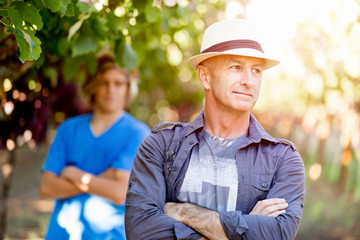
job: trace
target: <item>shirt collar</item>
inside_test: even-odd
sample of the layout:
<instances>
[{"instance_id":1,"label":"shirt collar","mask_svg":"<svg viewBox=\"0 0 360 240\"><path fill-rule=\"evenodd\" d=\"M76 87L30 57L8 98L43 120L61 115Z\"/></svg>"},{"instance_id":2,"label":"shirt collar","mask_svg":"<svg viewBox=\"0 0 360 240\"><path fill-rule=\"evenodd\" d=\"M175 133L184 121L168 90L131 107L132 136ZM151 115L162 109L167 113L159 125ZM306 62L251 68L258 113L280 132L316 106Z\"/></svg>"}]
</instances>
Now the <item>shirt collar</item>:
<instances>
[{"instance_id":1,"label":"shirt collar","mask_svg":"<svg viewBox=\"0 0 360 240\"><path fill-rule=\"evenodd\" d=\"M246 140L244 141L244 145L248 145L252 143L257 143L261 141L262 139L265 140L276 143L278 142L278 140L270 136L264 129L258 121L253 115L254 114L250 114L250 119L248 136ZM190 124L185 136L187 136L194 132L195 132L200 129L202 131L204 127L203 110L202 110Z\"/></svg>"},{"instance_id":2,"label":"shirt collar","mask_svg":"<svg viewBox=\"0 0 360 240\"><path fill-rule=\"evenodd\" d=\"M189 127L185 135L186 136L187 136L196 131L199 129L203 130L202 129L204 128L203 113L204 111L202 110L196 117L191 123L190 121Z\"/></svg>"},{"instance_id":3,"label":"shirt collar","mask_svg":"<svg viewBox=\"0 0 360 240\"><path fill-rule=\"evenodd\" d=\"M248 138L246 141L248 141L250 145L250 143L259 142L263 139L272 142L278 142L278 140L272 137L266 132L262 126L258 121L253 114L250 114L250 120Z\"/></svg>"}]
</instances>

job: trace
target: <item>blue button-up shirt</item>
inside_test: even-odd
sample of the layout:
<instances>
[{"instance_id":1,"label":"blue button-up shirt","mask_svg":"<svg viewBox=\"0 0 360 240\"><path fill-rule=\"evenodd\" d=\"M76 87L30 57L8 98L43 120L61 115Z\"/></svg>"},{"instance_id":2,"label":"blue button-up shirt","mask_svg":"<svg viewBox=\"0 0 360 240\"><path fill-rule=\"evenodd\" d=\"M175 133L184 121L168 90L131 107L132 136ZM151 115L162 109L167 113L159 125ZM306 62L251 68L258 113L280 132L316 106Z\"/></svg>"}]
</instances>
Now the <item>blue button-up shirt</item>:
<instances>
[{"instance_id":1,"label":"blue button-up shirt","mask_svg":"<svg viewBox=\"0 0 360 240\"><path fill-rule=\"evenodd\" d=\"M235 156L238 172L238 195L236 207L236 211L220 212L220 220L223 228L229 239L242 239L251 240L272 239L276 240L285 239L294 239L299 226L303 210L303 205L305 194L305 178L303 162L294 145L290 142L274 138L267 134L255 117L251 114L248 135ZM152 133L143 141L136 155L130 177L125 206L125 221L126 235L129 240L136 239L198 239L203 236L184 224L164 214L164 206L166 202L176 202L177 198L189 164L191 152L194 146L199 143L200 134L204 127L202 111L194 121L188 124L182 123L162 124L154 128ZM268 198L284 198L289 205L285 213L276 217L259 215L248 215L258 201Z\"/></svg>"}]
</instances>

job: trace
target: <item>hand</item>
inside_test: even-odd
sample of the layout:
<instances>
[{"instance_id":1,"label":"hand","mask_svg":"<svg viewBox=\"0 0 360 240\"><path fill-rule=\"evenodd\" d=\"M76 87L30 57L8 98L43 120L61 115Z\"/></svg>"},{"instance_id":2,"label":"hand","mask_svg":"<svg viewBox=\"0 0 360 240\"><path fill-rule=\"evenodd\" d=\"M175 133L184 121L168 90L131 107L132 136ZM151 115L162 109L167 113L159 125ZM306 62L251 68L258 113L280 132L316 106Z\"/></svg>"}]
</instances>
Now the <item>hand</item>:
<instances>
[{"instance_id":1,"label":"hand","mask_svg":"<svg viewBox=\"0 0 360 240\"><path fill-rule=\"evenodd\" d=\"M273 216L275 217L286 212L285 210L288 206L288 205L285 200L286 199L275 198L271 198L273 199L267 199L260 201L258 201L250 213L250 215L258 215Z\"/></svg>"},{"instance_id":2,"label":"hand","mask_svg":"<svg viewBox=\"0 0 360 240\"><path fill-rule=\"evenodd\" d=\"M91 175L90 174L85 172L74 166L68 166L64 168L60 174L60 176L68 180L73 183L76 188L82 192L88 192L89 190L89 183L91 179ZM88 182L84 183L83 182L84 178Z\"/></svg>"}]
</instances>

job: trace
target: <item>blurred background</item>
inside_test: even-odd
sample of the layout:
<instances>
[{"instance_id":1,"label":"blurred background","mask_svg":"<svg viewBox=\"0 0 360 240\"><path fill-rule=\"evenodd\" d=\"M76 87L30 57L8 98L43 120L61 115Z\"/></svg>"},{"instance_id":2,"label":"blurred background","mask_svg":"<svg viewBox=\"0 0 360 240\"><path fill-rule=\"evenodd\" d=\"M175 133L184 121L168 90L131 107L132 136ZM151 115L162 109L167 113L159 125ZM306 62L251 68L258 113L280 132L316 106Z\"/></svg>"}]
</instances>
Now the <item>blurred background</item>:
<instances>
[{"instance_id":1,"label":"blurred background","mask_svg":"<svg viewBox=\"0 0 360 240\"><path fill-rule=\"evenodd\" d=\"M78 91L80 84L96 70L96 54L104 48L113 52L116 60L121 66L132 69L139 79L140 93L129 112L152 127L162 121L191 121L203 107L203 91L195 72L186 61L189 57L199 53L202 34L206 27L218 20L237 17L251 19L256 26L265 51L280 60L280 65L264 72L262 88L260 98L253 112L269 133L275 137L288 139L295 143L305 163L307 192L303 218L296 240L328 239L351 240L360 239L360 93L360 0L354 0L192 0L149 0L145 1L125 0L36 0L22 1L0 0L0 235L0 239L42 239L45 233L49 216L53 206L51 201L39 199L38 192L40 177L40 169L58 125L69 117L87 112L87 108Z\"/></svg>"}]
</instances>

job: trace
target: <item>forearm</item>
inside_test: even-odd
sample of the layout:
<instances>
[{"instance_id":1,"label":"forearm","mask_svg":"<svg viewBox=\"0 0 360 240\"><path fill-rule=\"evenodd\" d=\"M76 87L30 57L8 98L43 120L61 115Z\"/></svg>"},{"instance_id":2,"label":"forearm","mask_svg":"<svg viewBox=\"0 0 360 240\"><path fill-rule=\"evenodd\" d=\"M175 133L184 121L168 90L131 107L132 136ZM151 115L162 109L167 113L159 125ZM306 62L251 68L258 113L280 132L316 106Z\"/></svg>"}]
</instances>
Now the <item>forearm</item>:
<instances>
[{"instance_id":1,"label":"forearm","mask_svg":"<svg viewBox=\"0 0 360 240\"><path fill-rule=\"evenodd\" d=\"M42 177L40 185L40 197L42 198L46 198L61 199L71 197L83 193L79 189L74 186L71 182L50 172L43 172Z\"/></svg>"},{"instance_id":2,"label":"forearm","mask_svg":"<svg viewBox=\"0 0 360 240\"><path fill-rule=\"evenodd\" d=\"M264 239L275 240L279 239L288 240L294 239L299 226L302 210L299 202L292 202L286 210L286 213L281 214L277 217L273 216L256 215L244 214L240 211L220 212L220 220L224 230L229 238L230 239L259 240Z\"/></svg>"},{"instance_id":3,"label":"forearm","mask_svg":"<svg viewBox=\"0 0 360 240\"><path fill-rule=\"evenodd\" d=\"M125 223L126 235L128 240L147 239L159 239L168 240L183 239L192 240L207 239L201 237L203 236L184 224L164 214L162 205L158 202L155 202L147 197L152 194L135 192L130 186L130 188L127 194L125 206Z\"/></svg>"},{"instance_id":4,"label":"forearm","mask_svg":"<svg viewBox=\"0 0 360 240\"><path fill-rule=\"evenodd\" d=\"M167 203L165 207L165 212L166 214L183 223L200 233L209 239L228 239L228 238L222 227L220 220L220 216L218 212L207 209L194 204L188 203Z\"/></svg>"},{"instance_id":5,"label":"forearm","mask_svg":"<svg viewBox=\"0 0 360 240\"><path fill-rule=\"evenodd\" d=\"M118 180L107 178L100 176L93 176L92 179L89 184L89 191L87 191L91 194L100 196L110 200L119 205L124 203L125 200L128 183L128 178L126 179Z\"/></svg>"},{"instance_id":6,"label":"forearm","mask_svg":"<svg viewBox=\"0 0 360 240\"><path fill-rule=\"evenodd\" d=\"M72 166L65 168L61 175L65 178L72 182L75 186L87 193L103 197L110 200L119 205L123 203L125 199L127 189L129 174L127 171L116 170L109 168L109 170L104 173L97 176L86 172Z\"/></svg>"}]
</instances>

